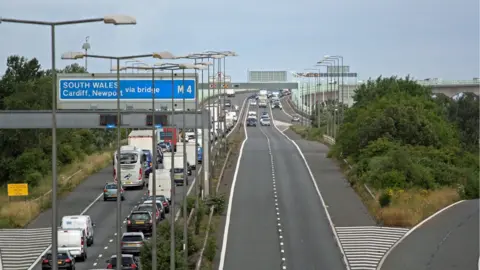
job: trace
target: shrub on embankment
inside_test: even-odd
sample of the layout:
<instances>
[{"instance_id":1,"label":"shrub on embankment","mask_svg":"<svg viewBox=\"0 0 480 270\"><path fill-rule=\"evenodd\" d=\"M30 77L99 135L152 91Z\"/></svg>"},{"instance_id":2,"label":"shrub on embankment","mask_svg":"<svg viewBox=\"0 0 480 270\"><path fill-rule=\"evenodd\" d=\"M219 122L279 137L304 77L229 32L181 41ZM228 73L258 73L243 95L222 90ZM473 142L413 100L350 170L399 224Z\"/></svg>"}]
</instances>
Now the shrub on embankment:
<instances>
[{"instance_id":1,"label":"shrub on embankment","mask_svg":"<svg viewBox=\"0 0 480 270\"><path fill-rule=\"evenodd\" d=\"M467 199L478 198L479 154L478 150L479 102L478 96L472 93L466 93L453 100L441 94L433 95L431 89L420 85L408 78L402 79L391 77L368 81L360 86L354 93L355 104L345 111L345 116L330 154L338 159L346 159L353 165L348 177L352 184L365 183L376 191L382 206L377 211L377 217L386 225L412 226L437 210L461 198Z\"/></svg>"}]
</instances>

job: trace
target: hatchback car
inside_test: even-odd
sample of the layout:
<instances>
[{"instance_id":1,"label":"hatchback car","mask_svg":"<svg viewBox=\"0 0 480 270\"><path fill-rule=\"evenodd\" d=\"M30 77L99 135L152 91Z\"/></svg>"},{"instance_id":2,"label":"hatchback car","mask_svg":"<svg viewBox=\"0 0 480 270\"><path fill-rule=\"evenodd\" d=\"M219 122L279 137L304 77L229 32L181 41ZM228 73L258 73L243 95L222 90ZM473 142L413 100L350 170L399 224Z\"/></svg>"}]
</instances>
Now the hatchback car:
<instances>
[{"instance_id":1,"label":"hatchback car","mask_svg":"<svg viewBox=\"0 0 480 270\"><path fill-rule=\"evenodd\" d=\"M270 118L267 117L267 118L262 117L260 120L261 127L262 126L269 126L271 125Z\"/></svg>"},{"instance_id":2,"label":"hatchback car","mask_svg":"<svg viewBox=\"0 0 480 270\"><path fill-rule=\"evenodd\" d=\"M247 126L251 126L256 127L257 123L256 119L250 118L246 121Z\"/></svg>"},{"instance_id":3,"label":"hatchback car","mask_svg":"<svg viewBox=\"0 0 480 270\"><path fill-rule=\"evenodd\" d=\"M182 168L174 168L173 171L173 176L175 185L184 185L184 182L187 186L189 185L188 176L184 175L184 169ZM172 170L173 169L170 169L170 173ZM184 181L185 178L185 183Z\"/></svg>"},{"instance_id":4,"label":"hatchback car","mask_svg":"<svg viewBox=\"0 0 480 270\"><path fill-rule=\"evenodd\" d=\"M124 270L136 270L140 269L140 263L138 258L130 254L122 254L122 265L121 269ZM108 269L116 269L117 263L117 256L113 255L110 259L106 261L108 263L107 268Z\"/></svg>"},{"instance_id":5,"label":"hatchback car","mask_svg":"<svg viewBox=\"0 0 480 270\"><path fill-rule=\"evenodd\" d=\"M106 183L106 184L103 191L103 195L104 201L106 201L110 199L117 199L117 183L111 182L110 183ZM125 198L124 194L124 190L122 187L120 191L121 196L121 200L124 200Z\"/></svg>"},{"instance_id":6,"label":"hatchback car","mask_svg":"<svg viewBox=\"0 0 480 270\"><path fill-rule=\"evenodd\" d=\"M142 232L127 232L122 235L121 244L121 248L122 254L132 254L136 255L139 254L145 240L145 238Z\"/></svg>"},{"instance_id":7,"label":"hatchback car","mask_svg":"<svg viewBox=\"0 0 480 270\"><path fill-rule=\"evenodd\" d=\"M300 117L296 115L292 117L291 122L300 122Z\"/></svg>"},{"instance_id":8,"label":"hatchback car","mask_svg":"<svg viewBox=\"0 0 480 270\"><path fill-rule=\"evenodd\" d=\"M75 260L73 256L67 251L59 251L57 254L57 262L54 263L57 264L57 269L67 269L71 270L75 269ZM45 254L42 259L42 270L49 270L53 268L52 253L50 250L49 252Z\"/></svg>"},{"instance_id":9,"label":"hatchback car","mask_svg":"<svg viewBox=\"0 0 480 270\"><path fill-rule=\"evenodd\" d=\"M171 202L169 198L168 200L164 195L156 195L156 199L161 201L162 202L165 213L168 214L170 211L170 206ZM153 196L149 196L144 200L146 201L153 200Z\"/></svg>"},{"instance_id":10,"label":"hatchback car","mask_svg":"<svg viewBox=\"0 0 480 270\"><path fill-rule=\"evenodd\" d=\"M141 232L145 235L151 235L152 233L152 226L154 221L150 212L148 211L134 211L128 216L127 221L127 232Z\"/></svg>"},{"instance_id":11,"label":"hatchback car","mask_svg":"<svg viewBox=\"0 0 480 270\"><path fill-rule=\"evenodd\" d=\"M147 201L139 205L134 209L137 211L147 211L151 213L152 215L152 201ZM155 217L157 222L161 220L165 217L165 214L163 212L163 208L160 208L161 206L161 202L157 202L156 205ZM159 206L160 204L160 207Z\"/></svg>"}]
</instances>

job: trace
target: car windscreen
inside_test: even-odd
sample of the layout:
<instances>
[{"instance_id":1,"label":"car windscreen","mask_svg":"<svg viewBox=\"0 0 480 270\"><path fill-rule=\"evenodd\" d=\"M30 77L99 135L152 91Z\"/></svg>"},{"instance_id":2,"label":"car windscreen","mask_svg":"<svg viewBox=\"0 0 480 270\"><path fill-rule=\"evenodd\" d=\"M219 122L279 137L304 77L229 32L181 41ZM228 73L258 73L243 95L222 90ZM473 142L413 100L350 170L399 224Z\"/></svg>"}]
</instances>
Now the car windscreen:
<instances>
[{"instance_id":1,"label":"car windscreen","mask_svg":"<svg viewBox=\"0 0 480 270\"><path fill-rule=\"evenodd\" d=\"M173 171L175 173L183 173L184 172L183 168L174 168Z\"/></svg>"},{"instance_id":2,"label":"car windscreen","mask_svg":"<svg viewBox=\"0 0 480 270\"><path fill-rule=\"evenodd\" d=\"M136 164L138 160L138 155L135 153L121 153L120 158L120 164Z\"/></svg>"},{"instance_id":3,"label":"car windscreen","mask_svg":"<svg viewBox=\"0 0 480 270\"><path fill-rule=\"evenodd\" d=\"M85 227L85 223L81 220L75 219L67 219L62 222L62 226L61 227L65 229L82 229Z\"/></svg>"},{"instance_id":4,"label":"car windscreen","mask_svg":"<svg viewBox=\"0 0 480 270\"><path fill-rule=\"evenodd\" d=\"M143 241L143 240L142 236L138 235L125 235L122 237L122 241L127 242L138 242Z\"/></svg>"},{"instance_id":5,"label":"car windscreen","mask_svg":"<svg viewBox=\"0 0 480 270\"><path fill-rule=\"evenodd\" d=\"M58 253L57 254L57 258L60 260L64 259L68 259L69 257L67 253L65 252L60 252ZM50 253L49 252L46 256L46 257L48 260L52 260L52 254Z\"/></svg>"},{"instance_id":6,"label":"car windscreen","mask_svg":"<svg viewBox=\"0 0 480 270\"><path fill-rule=\"evenodd\" d=\"M115 184L107 184L105 187L105 189L117 189L117 185Z\"/></svg>"},{"instance_id":7,"label":"car windscreen","mask_svg":"<svg viewBox=\"0 0 480 270\"><path fill-rule=\"evenodd\" d=\"M136 209L139 211L145 211L152 212L152 207L150 206L140 206Z\"/></svg>"},{"instance_id":8,"label":"car windscreen","mask_svg":"<svg viewBox=\"0 0 480 270\"><path fill-rule=\"evenodd\" d=\"M165 201L165 196L163 195L156 195L155 197L159 200L163 201L164 199ZM150 201L154 199L153 196L149 196L147 201Z\"/></svg>"},{"instance_id":9,"label":"car windscreen","mask_svg":"<svg viewBox=\"0 0 480 270\"><path fill-rule=\"evenodd\" d=\"M150 215L147 213L133 213L130 218L133 220L150 220Z\"/></svg>"}]
</instances>

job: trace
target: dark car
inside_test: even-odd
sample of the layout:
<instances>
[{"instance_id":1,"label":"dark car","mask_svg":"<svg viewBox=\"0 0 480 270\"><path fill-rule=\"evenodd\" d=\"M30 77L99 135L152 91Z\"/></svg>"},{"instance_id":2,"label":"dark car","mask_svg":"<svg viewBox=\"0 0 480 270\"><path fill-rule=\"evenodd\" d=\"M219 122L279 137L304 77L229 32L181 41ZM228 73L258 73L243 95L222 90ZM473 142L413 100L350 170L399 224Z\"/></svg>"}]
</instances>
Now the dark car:
<instances>
[{"instance_id":1,"label":"dark car","mask_svg":"<svg viewBox=\"0 0 480 270\"><path fill-rule=\"evenodd\" d=\"M256 127L257 123L256 119L250 119L252 118L248 119L247 120L247 126L251 126Z\"/></svg>"},{"instance_id":2,"label":"dark car","mask_svg":"<svg viewBox=\"0 0 480 270\"><path fill-rule=\"evenodd\" d=\"M152 205L150 203L148 204L143 203L139 205L134 209L137 211L147 211L151 213L153 215L152 209ZM160 219L160 210L156 206L155 213L156 221L158 222Z\"/></svg>"},{"instance_id":3,"label":"dark car","mask_svg":"<svg viewBox=\"0 0 480 270\"><path fill-rule=\"evenodd\" d=\"M165 212L166 213L168 214L170 212L170 208L171 200L166 198L164 195L156 195L157 200L160 200L162 202ZM153 196L149 196L144 200L146 201L153 200Z\"/></svg>"},{"instance_id":4,"label":"dark car","mask_svg":"<svg viewBox=\"0 0 480 270\"><path fill-rule=\"evenodd\" d=\"M228 100L225 100L224 106L227 107L231 107L231 103L232 105L231 100L227 99Z\"/></svg>"},{"instance_id":5,"label":"dark car","mask_svg":"<svg viewBox=\"0 0 480 270\"><path fill-rule=\"evenodd\" d=\"M124 270L136 270L140 269L140 264L139 259L130 254L122 254L122 265L121 269ZM107 268L108 269L116 269L117 263L117 256L113 255L110 259L106 261L108 263Z\"/></svg>"},{"instance_id":6,"label":"dark car","mask_svg":"<svg viewBox=\"0 0 480 270\"><path fill-rule=\"evenodd\" d=\"M189 185L189 181L188 176L184 176L184 169L182 168L175 168L173 169L173 173L174 181L175 185L184 185L184 184L188 186ZM172 172L172 169L170 169L170 172ZM188 175L189 175L188 171L187 174Z\"/></svg>"},{"instance_id":7,"label":"dark car","mask_svg":"<svg viewBox=\"0 0 480 270\"><path fill-rule=\"evenodd\" d=\"M127 232L122 235L121 246L121 247L122 254L131 254L135 255L139 254L142 247L145 239L143 233L139 232Z\"/></svg>"},{"instance_id":8,"label":"dark car","mask_svg":"<svg viewBox=\"0 0 480 270\"><path fill-rule=\"evenodd\" d=\"M152 217L151 213L148 211L134 211L128 216L127 221L127 232L141 232L145 235L151 235L152 233L152 227L154 220Z\"/></svg>"},{"instance_id":9,"label":"dark car","mask_svg":"<svg viewBox=\"0 0 480 270\"><path fill-rule=\"evenodd\" d=\"M67 251L59 251L57 254L57 262L54 263L57 264L57 269L67 269L71 270L75 269L75 260L73 256ZM52 259L52 254L50 250L42 259L42 270L48 270L52 269L53 264Z\"/></svg>"}]
</instances>

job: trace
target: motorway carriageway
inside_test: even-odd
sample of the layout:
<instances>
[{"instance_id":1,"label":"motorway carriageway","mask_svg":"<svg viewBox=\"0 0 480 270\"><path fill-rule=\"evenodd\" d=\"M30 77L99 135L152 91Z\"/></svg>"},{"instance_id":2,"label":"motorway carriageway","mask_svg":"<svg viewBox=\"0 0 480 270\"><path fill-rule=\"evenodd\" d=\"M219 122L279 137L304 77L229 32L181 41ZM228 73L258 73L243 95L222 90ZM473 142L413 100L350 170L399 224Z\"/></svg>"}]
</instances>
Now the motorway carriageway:
<instances>
[{"instance_id":1,"label":"motorway carriageway","mask_svg":"<svg viewBox=\"0 0 480 270\"><path fill-rule=\"evenodd\" d=\"M254 269L262 270L287 269L299 269L306 270L323 269L334 270L346 268L344 259L336 243L334 230L323 200L301 153L297 149L297 147L274 126L272 120L272 126L260 127L245 127L247 138L241 150L240 158L233 181L219 265L219 270ZM258 118L264 110L272 116L272 110L252 107L247 111L258 110ZM290 122L285 116L280 121Z\"/></svg>"},{"instance_id":2,"label":"motorway carriageway","mask_svg":"<svg viewBox=\"0 0 480 270\"><path fill-rule=\"evenodd\" d=\"M58 200L58 214L60 218L64 216L81 214L90 215L94 223L96 223L95 232L94 244L87 248L87 261L76 263L76 270L82 270L107 267L105 261L116 253L116 201L103 201L102 192L105 182L112 181L113 169L111 165L88 178L66 197ZM141 203L147 188L140 190L126 190L125 195L126 199L122 203L122 219L125 225L125 220L135 206ZM50 209L39 215L27 228L43 228L51 226L51 216L52 210ZM229 98L233 105L242 105L245 99L250 94L242 93L233 98ZM182 186L177 186L175 190L176 197L175 202L178 211L184 190ZM196 172L192 171L193 176L189 178L189 192L194 189L194 182L193 177ZM41 262L32 269L41 269ZM183 148L180 148L177 153L181 152Z\"/></svg>"}]
</instances>

